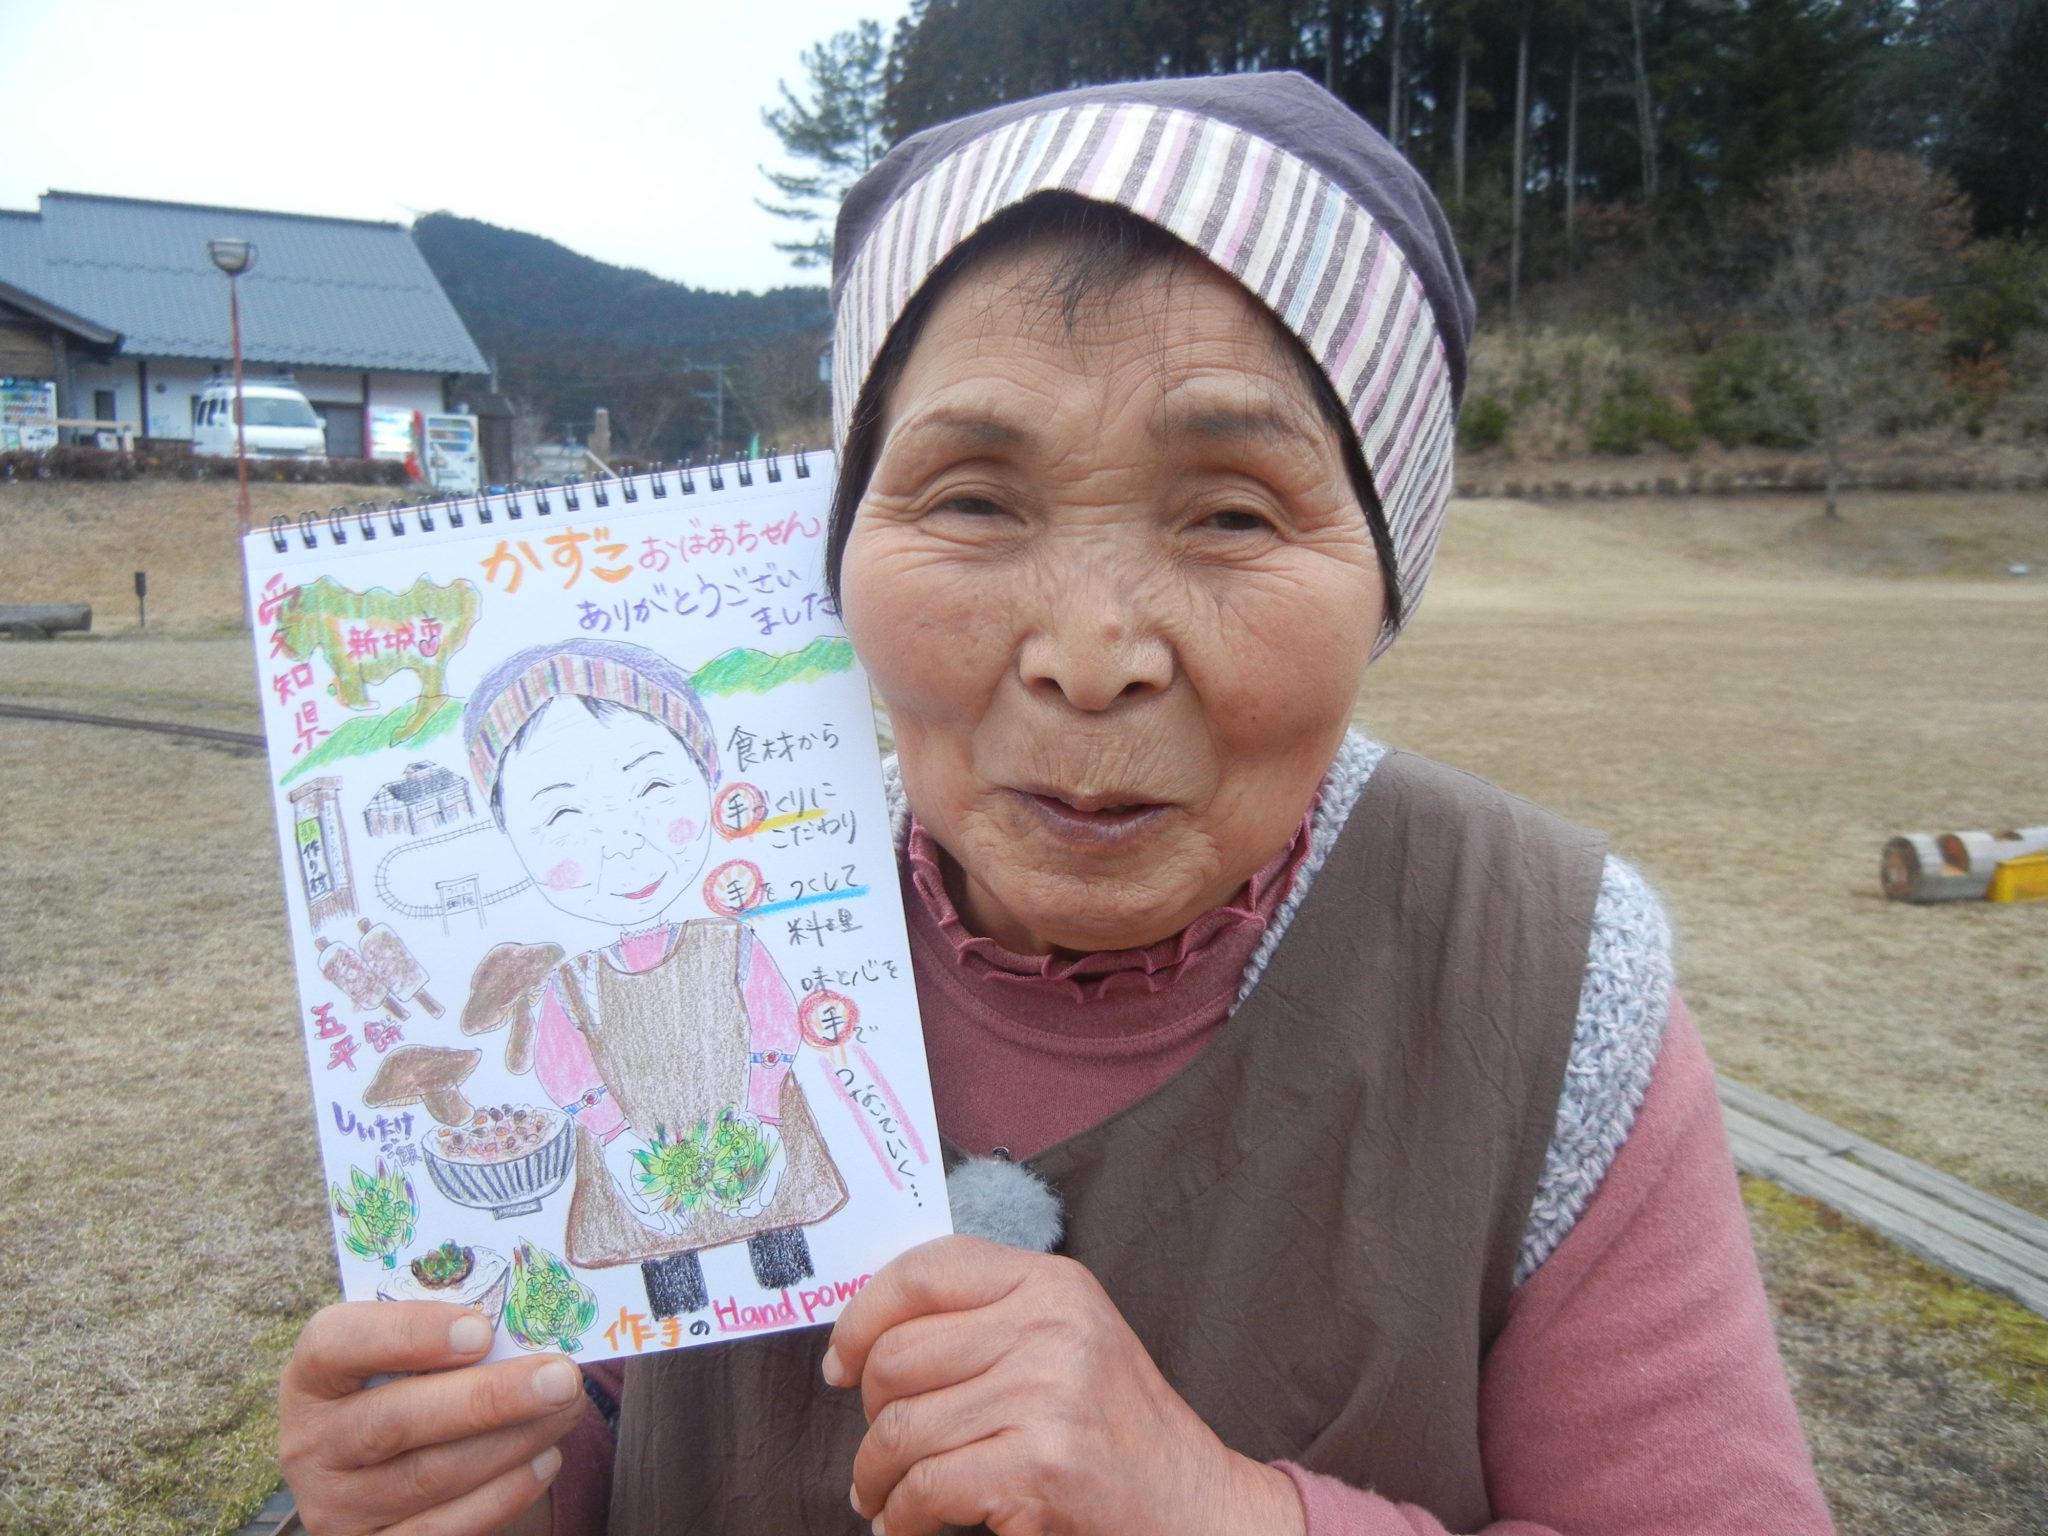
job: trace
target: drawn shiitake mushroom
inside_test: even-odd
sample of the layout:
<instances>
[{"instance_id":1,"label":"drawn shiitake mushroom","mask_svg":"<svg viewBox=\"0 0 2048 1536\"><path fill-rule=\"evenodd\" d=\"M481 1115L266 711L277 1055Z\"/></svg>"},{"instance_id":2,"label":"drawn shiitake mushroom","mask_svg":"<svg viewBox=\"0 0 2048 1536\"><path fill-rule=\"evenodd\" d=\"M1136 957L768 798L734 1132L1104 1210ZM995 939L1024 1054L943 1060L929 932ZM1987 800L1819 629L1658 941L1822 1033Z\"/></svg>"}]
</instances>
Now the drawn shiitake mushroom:
<instances>
[{"instance_id":1,"label":"drawn shiitake mushroom","mask_svg":"<svg viewBox=\"0 0 2048 1536\"><path fill-rule=\"evenodd\" d=\"M420 1103L442 1125L466 1124L474 1110L460 1088L482 1059L480 1050L407 1045L389 1053L362 1098L366 1108L405 1107Z\"/></svg>"},{"instance_id":2,"label":"drawn shiitake mushroom","mask_svg":"<svg viewBox=\"0 0 2048 1536\"><path fill-rule=\"evenodd\" d=\"M505 1051L506 1069L520 1075L530 1069L536 1024L535 992L565 957L561 945L502 943L487 952L472 975L470 995L461 1014L460 1027L465 1036L486 1033L511 1025Z\"/></svg>"}]
</instances>

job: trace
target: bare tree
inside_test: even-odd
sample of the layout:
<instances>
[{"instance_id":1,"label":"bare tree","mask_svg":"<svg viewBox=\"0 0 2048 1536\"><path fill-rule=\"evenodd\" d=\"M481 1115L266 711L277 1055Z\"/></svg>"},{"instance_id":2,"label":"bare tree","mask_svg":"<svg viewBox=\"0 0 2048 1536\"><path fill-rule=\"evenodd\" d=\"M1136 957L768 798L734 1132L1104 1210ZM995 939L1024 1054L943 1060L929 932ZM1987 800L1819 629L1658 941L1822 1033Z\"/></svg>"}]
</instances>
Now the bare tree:
<instances>
[{"instance_id":1,"label":"bare tree","mask_svg":"<svg viewBox=\"0 0 2048 1536\"><path fill-rule=\"evenodd\" d=\"M1764 304L1778 324L1814 406L1826 464L1826 516L1836 518L1846 439L1905 409L1932 386L1940 320L1929 296L1968 237L1968 208L1950 180L1914 156L1857 149L1830 165L1791 172L1771 184L1764 199L1776 257L1765 287Z\"/></svg>"}]
</instances>

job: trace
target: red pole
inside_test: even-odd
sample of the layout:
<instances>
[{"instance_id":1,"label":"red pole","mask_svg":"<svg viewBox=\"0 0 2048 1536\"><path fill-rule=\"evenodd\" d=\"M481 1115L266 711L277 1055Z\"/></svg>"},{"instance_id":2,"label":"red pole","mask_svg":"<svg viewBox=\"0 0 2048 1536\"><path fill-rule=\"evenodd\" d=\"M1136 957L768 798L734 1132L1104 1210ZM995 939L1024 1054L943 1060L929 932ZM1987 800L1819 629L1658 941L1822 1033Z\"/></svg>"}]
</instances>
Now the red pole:
<instances>
[{"instance_id":1,"label":"red pole","mask_svg":"<svg viewBox=\"0 0 2048 1536\"><path fill-rule=\"evenodd\" d=\"M238 499L238 527L241 534L246 535L251 527L252 517L248 486L243 399L242 358L240 337L237 278L230 273L231 323L234 392L237 435L239 492Z\"/></svg>"}]
</instances>

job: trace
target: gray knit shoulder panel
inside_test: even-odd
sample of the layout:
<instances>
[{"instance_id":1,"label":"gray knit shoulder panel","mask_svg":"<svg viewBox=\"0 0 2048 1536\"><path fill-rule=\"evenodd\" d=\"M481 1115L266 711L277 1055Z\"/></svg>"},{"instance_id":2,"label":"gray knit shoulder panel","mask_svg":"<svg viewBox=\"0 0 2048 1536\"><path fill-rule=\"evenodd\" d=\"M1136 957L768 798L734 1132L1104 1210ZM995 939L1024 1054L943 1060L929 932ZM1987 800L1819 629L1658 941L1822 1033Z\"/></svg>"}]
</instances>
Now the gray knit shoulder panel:
<instances>
[{"instance_id":1,"label":"gray knit shoulder panel","mask_svg":"<svg viewBox=\"0 0 2048 1536\"><path fill-rule=\"evenodd\" d=\"M1632 1128L1660 1050L1673 982L1670 930L1660 901L1637 871L1611 854L1606 861L1596 906L1578 1014L1554 1130L1516 1261L1514 1280L1518 1286L1546 1260L1573 1227Z\"/></svg>"},{"instance_id":2,"label":"gray knit shoulder panel","mask_svg":"<svg viewBox=\"0 0 2048 1536\"><path fill-rule=\"evenodd\" d=\"M1598 894L1578 1012L1556 1122L1515 1266L1514 1283L1520 1285L1557 1247L1573 1227L1633 1127L1661 1045L1672 986L1671 937L1663 909L1653 891L1632 867L1609 855ZM1388 749L1355 731L1348 733L1326 778L1311 820L1310 852L1247 966L1236 1003L1250 994L1322 867L1361 792ZM882 766L894 840L900 854L907 838L908 812L895 757Z\"/></svg>"}]
</instances>

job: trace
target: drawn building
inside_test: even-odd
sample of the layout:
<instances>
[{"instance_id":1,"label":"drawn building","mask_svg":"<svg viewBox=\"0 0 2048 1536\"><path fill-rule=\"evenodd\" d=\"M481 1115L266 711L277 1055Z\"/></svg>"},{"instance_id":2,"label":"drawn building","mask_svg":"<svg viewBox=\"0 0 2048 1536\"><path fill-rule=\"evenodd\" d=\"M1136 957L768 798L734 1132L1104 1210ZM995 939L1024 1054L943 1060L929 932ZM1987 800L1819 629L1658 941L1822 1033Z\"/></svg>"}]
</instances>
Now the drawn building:
<instances>
[{"instance_id":1,"label":"drawn building","mask_svg":"<svg viewBox=\"0 0 2048 1536\"><path fill-rule=\"evenodd\" d=\"M401 779L385 784L364 810L367 831L373 836L416 835L472 816L473 808L468 784L460 776L438 764L417 762L407 766Z\"/></svg>"}]
</instances>

